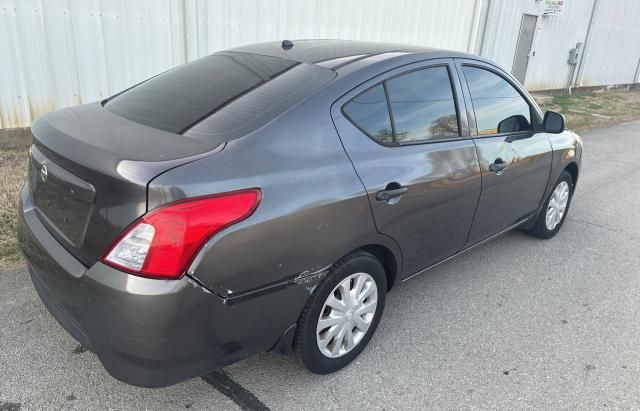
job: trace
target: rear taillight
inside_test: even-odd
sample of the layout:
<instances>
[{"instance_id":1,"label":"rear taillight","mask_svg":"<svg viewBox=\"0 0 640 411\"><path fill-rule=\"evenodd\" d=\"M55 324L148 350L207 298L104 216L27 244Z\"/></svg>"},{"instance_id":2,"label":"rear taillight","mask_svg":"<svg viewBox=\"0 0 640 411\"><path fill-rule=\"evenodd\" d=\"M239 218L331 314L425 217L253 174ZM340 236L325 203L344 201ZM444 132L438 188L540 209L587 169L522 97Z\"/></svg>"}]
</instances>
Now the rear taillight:
<instances>
[{"instance_id":1,"label":"rear taillight","mask_svg":"<svg viewBox=\"0 0 640 411\"><path fill-rule=\"evenodd\" d=\"M257 189L245 190L210 196L200 197L168 204L141 217L123 232L112 244L102 256L101 262L127 272L147 277L179 279L185 272L196 253L206 241L219 231L250 216L259 204L262 193Z\"/></svg>"}]
</instances>

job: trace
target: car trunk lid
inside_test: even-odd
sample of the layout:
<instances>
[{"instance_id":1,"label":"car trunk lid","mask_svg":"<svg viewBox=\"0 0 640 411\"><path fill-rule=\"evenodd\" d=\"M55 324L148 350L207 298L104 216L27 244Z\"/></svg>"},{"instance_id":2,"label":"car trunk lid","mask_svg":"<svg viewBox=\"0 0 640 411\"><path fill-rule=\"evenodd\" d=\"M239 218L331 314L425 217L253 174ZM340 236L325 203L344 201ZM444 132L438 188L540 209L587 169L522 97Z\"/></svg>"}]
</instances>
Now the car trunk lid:
<instances>
[{"instance_id":1,"label":"car trunk lid","mask_svg":"<svg viewBox=\"0 0 640 411\"><path fill-rule=\"evenodd\" d=\"M29 180L30 190L38 215L45 225L67 250L87 266L96 262L107 247L128 225L147 211L147 184L156 176L170 169L218 151L224 146L222 141L213 139L203 140L159 130L125 119L107 111L98 102L43 115L32 124L34 143L31 150L29 169Z\"/></svg>"}]
</instances>

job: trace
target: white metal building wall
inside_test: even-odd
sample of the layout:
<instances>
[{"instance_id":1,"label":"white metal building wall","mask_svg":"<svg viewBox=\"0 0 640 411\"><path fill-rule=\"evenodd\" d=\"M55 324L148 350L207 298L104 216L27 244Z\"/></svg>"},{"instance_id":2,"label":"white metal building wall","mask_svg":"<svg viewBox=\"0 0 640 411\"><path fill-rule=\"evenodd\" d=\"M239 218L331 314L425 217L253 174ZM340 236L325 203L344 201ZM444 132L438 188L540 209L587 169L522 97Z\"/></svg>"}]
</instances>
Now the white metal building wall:
<instances>
[{"instance_id":1,"label":"white metal building wall","mask_svg":"<svg viewBox=\"0 0 640 411\"><path fill-rule=\"evenodd\" d=\"M109 1L87 0L0 0L0 56L1 62L0 79L0 128L26 126L41 113L59 108L98 100L138 82L151 75L184 62L184 15L181 1L139 1L123 0Z\"/></svg>"},{"instance_id":2,"label":"white metal building wall","mask_svg":"<svg viewBox=\"0 0 640 411\"><path fill-rule=\"evenodd\" d=\"M559 16L540 16L534 47L535 55L530 58L525 84L531 90L558 89L566 87L569 81L570 69L568 62L569 52L579 42L585 42L590 17L593 7L593 0L567 1L563 14ZM609 84L605 81L600 84Z\"/></svg>"},{"instance_id":3,"label":"white metal building wall","mask_svg":"<svg viewBox=\"0 0 640 411\"><path fill-rule=\"evenodd\" d=\"M593 27L585 57L586 59L581 78L582 85L617 84L637 82L639 80L634 77L640 63L640 1L599 0L596 7Z\"/></svg>"},{"instance_id":4,"label":"white metal building wall","mask_svg":"<svg viewBox=\"0 0 640 411\"><path fill-rule=\"evenodd\" d=\"M585 86L633 83L640 58L640 0L565 0L563 14L555 16L542 15L544 6L543 1L527 0L485 0L487 9L486 31L482 45L476 45L476 52L494 60L508 70L512 68L523 13L538 15L538 24L524 86L531 90L560 89L568 85L570 67L567 62L570 50L575 47L577 42L586 42L590 18L595 4L595 12L589 40L584 51L584 66L574 75L579 85Z\"/></svg>"},{"instance_id":5,"label":"white metal building wall","mask_svg":"<svg viewBox=\"0 0 640 411\"><path fill-rule=\"evenodd\" d=\"M244 44L288 38L335 38L416 44L433 44L443 48L466 50L469 44L470 28L474 19L475 2L468 0L431 1L415 0L275 0L263 1L247 0L241 1L235 0L217 1L198 0L187 2L189 58L204 55L217 50Z\"/></svg>"},{"instance_id":6,"label":"white metal building wall","mask_svg":"<svg viewBox=\"0 0 640 411\"><path fill-rule=\"evenodd\" d=\"M41 113L63 107L99 100L159 72L212 52L243 44L287 38L339 38L437 45L444 48L466 50L471 40L469 35L475 14L475 2L467 0L430 1L412 0L306 0L215 0L0 0L0 128L26 126Z\"/></svg>"},{"instance_id":7,"label":"white metal building wall","mask_svg":"<svg viewBox=\"0 0 640 411\"><path fill-rule=\"evenodd\" d=\"M68 106L99 100L159 72L215 51L243 44L287 38L336 38L409 43L480 53L511 69L523 12L540 15L543 3L539 0L189 0L0 0L0 128L26 126L40 113ZM581 76L585 85L624 83L632 82L640 54L637 42L640 37L640 0L566 0L565 10L561 16L540 17L534 46L535 56L531 57L525 85L532 90L565 87L569 67L566 61L569 49L578 41L584 41L594 1L599 1Z\"/></svg>"}]
</instances>

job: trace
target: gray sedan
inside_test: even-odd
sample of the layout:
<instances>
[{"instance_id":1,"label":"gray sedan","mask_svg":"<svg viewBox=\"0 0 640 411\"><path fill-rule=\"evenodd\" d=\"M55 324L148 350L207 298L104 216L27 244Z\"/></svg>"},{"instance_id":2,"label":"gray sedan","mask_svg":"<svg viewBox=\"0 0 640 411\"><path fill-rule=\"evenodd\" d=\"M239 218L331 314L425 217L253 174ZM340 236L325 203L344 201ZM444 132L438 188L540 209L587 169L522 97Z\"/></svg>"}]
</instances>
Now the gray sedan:
<instances>
[{"instance_id":1,"label":"gray sedan","mask_svg":"<svg viewBox=\"0 0 640 411\"><path fill-rule=\"evenodd\" d=\"M382 316L387 292L397 284L511 229L520 228L543 239L554 236L563 225L579 175L582 141L556 112L543 113L515 79L487 59L462 53L401 45L327 40L285 40L222 51L167 71L103 101L46 114L33 122L28 181L21 193L19 235L34 286L54 318L85 347L94 352L113 377L140 386L163 386L206 373L261 351L295 352L305 367L315 373L331 373L354 361L372 337Z\"/></svg>"}]
</instances>

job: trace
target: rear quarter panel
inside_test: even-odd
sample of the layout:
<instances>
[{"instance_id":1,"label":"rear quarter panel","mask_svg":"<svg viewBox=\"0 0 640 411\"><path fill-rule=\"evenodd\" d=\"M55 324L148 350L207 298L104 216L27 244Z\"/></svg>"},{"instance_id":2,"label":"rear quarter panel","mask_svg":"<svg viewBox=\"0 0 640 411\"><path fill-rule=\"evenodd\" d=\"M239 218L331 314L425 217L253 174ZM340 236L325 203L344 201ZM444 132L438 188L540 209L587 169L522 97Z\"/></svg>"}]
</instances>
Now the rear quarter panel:
<instances>
[{"instance_id":1,"label":"rear quarter panel","mask_svg":"<svg viewBox=\"0 0 640 411\"><path fill-rule=\"evenodd\" d=\"M255 213L249 218L216 234L203 248L194 262L189 272L215 292L224 295L236 294L288 280L303 273L319 271L331 265L352 250L368 244L379 244L391 249L399 262L399 250L392 240L376 232L369 203L364 189L343 149L329 114L331 98L319 93L260 130L243 138L229 142L221 153L174 169L159 176L149 184L149 209L180 199L255 187L262 189L263 197Z\"/></svg>"}]
</instances>

